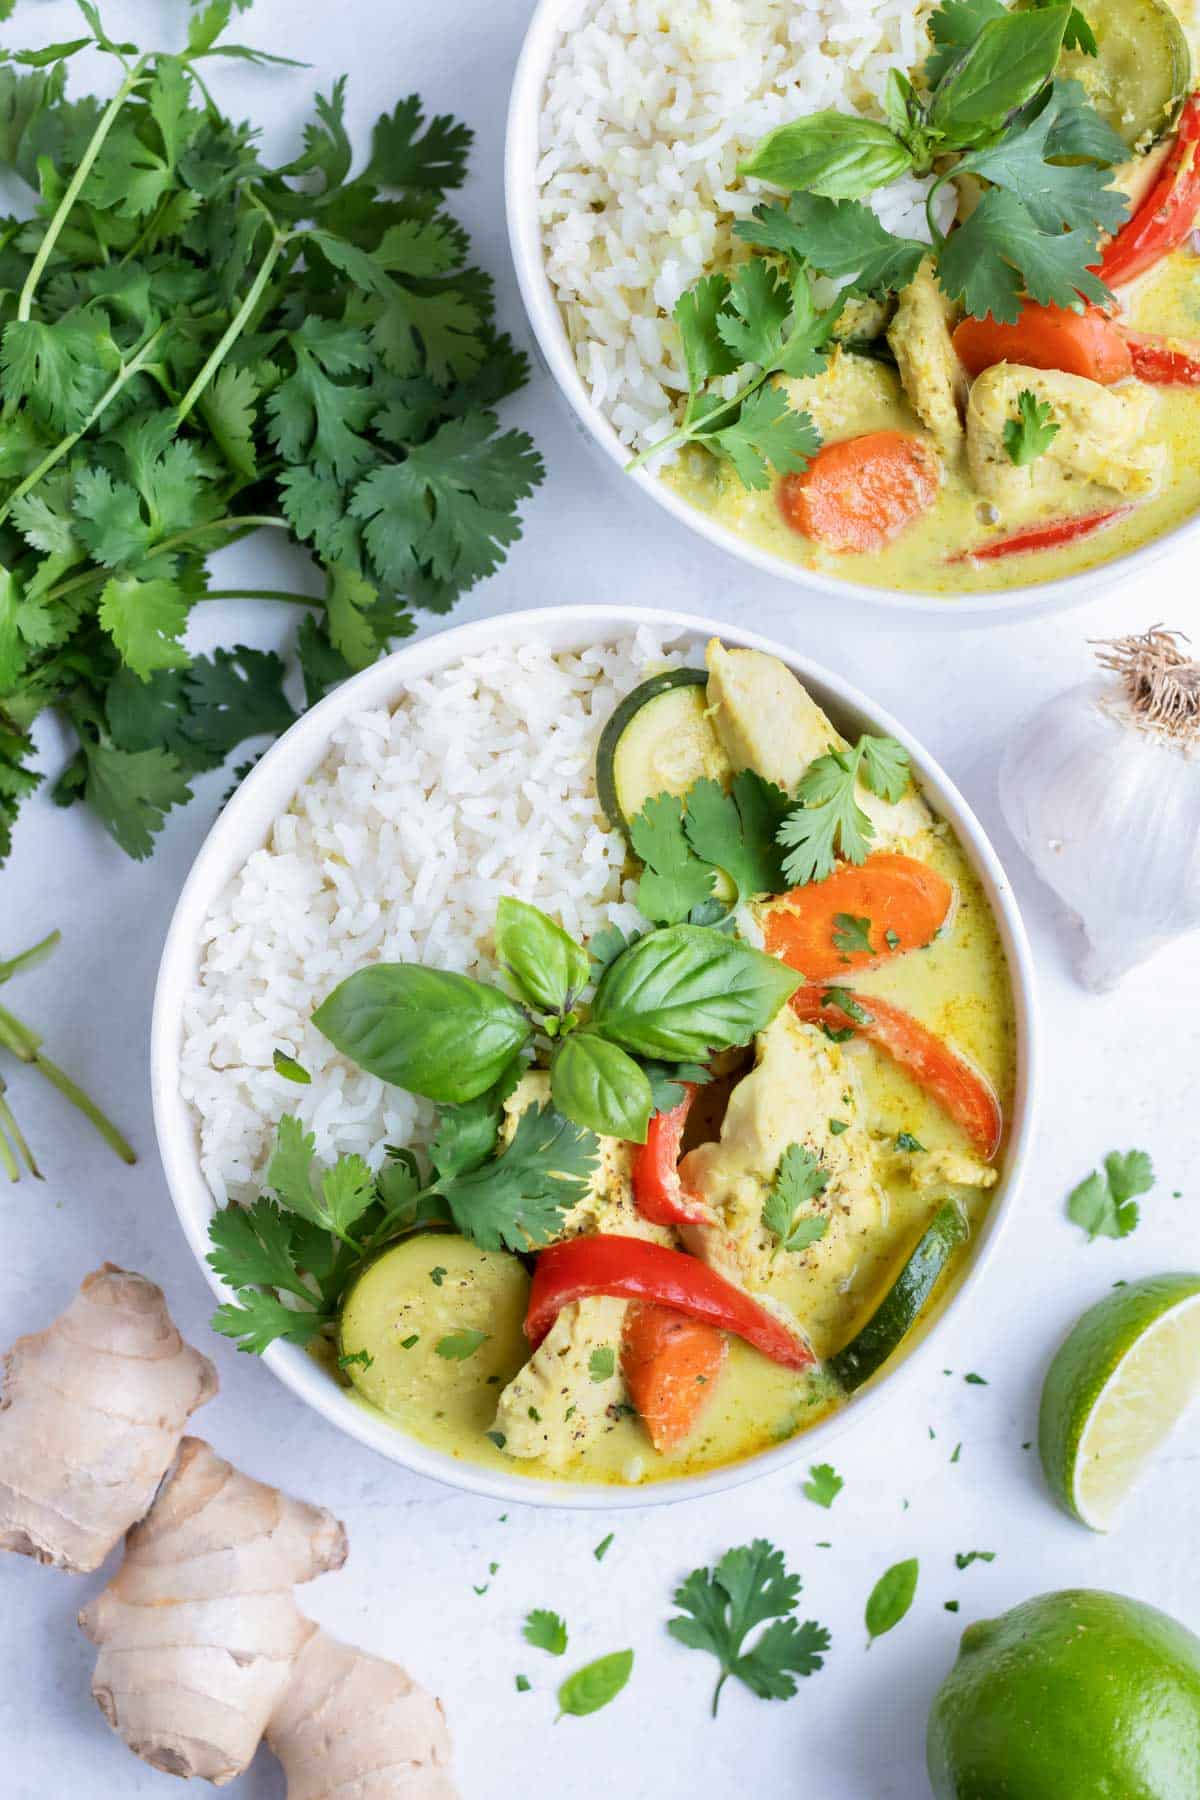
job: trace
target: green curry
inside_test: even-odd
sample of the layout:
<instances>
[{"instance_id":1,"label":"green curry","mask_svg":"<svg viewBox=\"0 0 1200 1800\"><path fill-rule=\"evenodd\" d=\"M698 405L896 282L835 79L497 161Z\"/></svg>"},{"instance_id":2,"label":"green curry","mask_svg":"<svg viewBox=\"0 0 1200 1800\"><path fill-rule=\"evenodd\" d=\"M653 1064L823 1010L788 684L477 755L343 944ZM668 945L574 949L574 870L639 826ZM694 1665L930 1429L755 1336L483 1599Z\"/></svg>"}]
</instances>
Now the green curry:
<instances>
[{"instance_id":1,"label":"green curry","mask_svg":"<svg viewBox=\"0 0 1200 1800\"><path fill-rule=\"evenodd\" d=\"M1095 0L1078 29L1069 11L983 3L964 47L957 13L932 15L933 53L913 85L897 74L887 125L824 112L775 129L742 168L789 193L787 203L761 205L734 229L757 253L683 297L676 311L691 387L680 427L658 447L677 450L658 478L715 522L780 558L864 585L950 596L1049 581L1121 556L1182 524L1200 509L1200 271L1192 234L1200 204L1200 94L1192 91L1193 0L1178 13L1163 0ZM930 179L931 247L886 234L863 201L875 189L908 172ZM725 344L754 351L732 400L719 387ZM848 284L822 312L820 276ZM1015 66L1026 53L1042 71L1025 86ZM981 115L980 89L999 94L993 116ZM952 200L953 219L936 224L938 196Z\"/></svg>"},{"instance_id":2,"label":"green curry","mask_svg":"<svg viewBox=\"0 0 1200 1800\"><path fill-rule=\"evenodd\" d=\"M1014 1019L1008 974L994 917L958 842L929 809L891 740L865 739L849 747L787 669L772 658L712 643L705 671L671 671L647 683L619 707L601 745L597 784L606 809L653 860L668 861L644 834L647 820L691 819L732 793L743 808L739 857L748 854L752 797L812 794L814 780L844 780L847 822L815 879L789 887L786 875L727 915L724 930L762 939L810 978L745 1044L712 1057L708 1071L673 1071L696 1089L680 1142L655 1140L683 1088L669 1090L641 1145L602 1135L585 1189L531 1257L470 1242L470 1214L454 1216L467 1235L419 1230L369 1264L342 1303L341 1366L361 1397L414 1437L467 1463L556 1480L637 1484L717 1468L792 1437L843 1404L856 1385L909 1349L955 1286L998 1179L1014 1079ZM598 1281L558 1292L549 1329L537 1323L548 1263L565 1248L583 1259L606 1242L683 1267L681 1312ZM564 1094L553 1070L528 1069L504 1102L501 1140L511 1144L521 1123ZM743 1301L771 1328L794 1332L805 1347L805 1367L767 1355L735 1320ZM735 1299L728 1334L701 1320L688 1287L687 1267ZM666 1325L649 1378L630 1353L635 1319L648 1311ZM793 839L811 842L821 802L810 798ZM713 911L734 898L728 873L715 875ZM606 1018L603 980L592 1003L593 1030ZM663 1222L677 1204L693 1209L689 1222ZM643 862L631 847L631 878Z\"/></svg>"}]
</instances>

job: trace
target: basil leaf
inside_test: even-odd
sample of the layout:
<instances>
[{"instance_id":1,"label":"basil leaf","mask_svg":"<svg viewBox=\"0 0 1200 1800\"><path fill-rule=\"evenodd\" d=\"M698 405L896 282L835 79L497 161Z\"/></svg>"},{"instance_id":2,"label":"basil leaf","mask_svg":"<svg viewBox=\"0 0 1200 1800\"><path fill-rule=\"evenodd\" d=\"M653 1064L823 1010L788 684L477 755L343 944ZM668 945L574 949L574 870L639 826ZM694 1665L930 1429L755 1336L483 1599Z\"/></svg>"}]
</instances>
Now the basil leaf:
<instances>
[{"instance_id":1,"label":"basil leaf","mask_svg":"<svg viewBox=\"0 0 1200 1800\"><path fill-rule=\"evenodd\" d=\"M910 171L914 162L910 153L886 125L831 111L822 111L777 127L757 144L750 158L739 166L739 174L764 180L787 190L800 189L834 199L864 197Z\"/></svg>"},{"instance_id":2,"label":"basil leaf","mask_svg":"<svg viewBox=\"0 0 1200 1800\"><path fill-rule=\"evenodd\" d=\"M1003 124L1009 113L1033 98L1056 67L1070 13L1070 6L1055 6L1032 12L1011 13L990 21L947 72L935 91L930 116L931 128L942 136L942 148L969 147Z\"/></svg>"},{"instance_id":3,"label":"basil leaf","mask_svg":"<svg viewBox=\"0 0 1200 1800\"><path fill-rule=\"evenodd\" d=\"M710 1052L746 1043L771 1020L801 983L801 977L777 960L717 931L680 923L647 934L609 966L594 997L592 1024L598 1032L636 1054L670 1060L703 1061Z\"/></svg>"},{"instance_id":4,"label":"basil leaf","mask_svg":"<svg viewBox=\"0 0 1200 1800\"><path fill-rule=\"evenodd\" d=\"M865 1620L871 1641L893 1629L909 1611L916 1591L920 1563L914 1558L893 1565L878 1580L867 1602L865 1613Z\"/></svg>"},{"instance_id":5,"label":"basil leaf","mask_svg":"<svg viewBox=\"0 0 1200 1800\"><path fill-rule=\"evenodd\" d=\"M567 1036L556 1049L551 1067L551 1093L554 1105L567 1118L598 1133L644 1144L651 1112L655 1109L650 1079L625 1051L587 1030Z\"/></svg>"},{"instance_id":6,"label":"basil leaf","mask_svg":"<svg viewBox=\"0 0 1200 1800\"><path fill-rule=\"evenodd\" d=\"M540 1010L552 1013L568 1012L590 976L588 953L540 909L507 895L498 902L495 927L497 958L513 977L527 1002Z\"/></svg>"},{"instance_id":7,"label":"basil leaf","mask_svg":"<svg viewBox=\"0 0 1200 1800\"><path fill-rule=\"evenodd\" d=\"M442 1103L461 1103L475 1098L493 1084L533 1033L520 1007L501 992L463 975L404 963L379 963L356 972L332 991L312 1016L315 1024L340 1052L380 1079Z\"/></svg>"},{"instance_id":8,"label":"basil leaf","mask_svg":"<svg viewBox=\"0 0 1200 1800\"><path fill-rule=\"evenodd\" d=\"M575 1672L560 1685L558 1692L560 1715L587 1716L611 1702L627 1683L633 1667L634 1652L629 1649L599 1658Z\"/></svg>"}]
</instances>

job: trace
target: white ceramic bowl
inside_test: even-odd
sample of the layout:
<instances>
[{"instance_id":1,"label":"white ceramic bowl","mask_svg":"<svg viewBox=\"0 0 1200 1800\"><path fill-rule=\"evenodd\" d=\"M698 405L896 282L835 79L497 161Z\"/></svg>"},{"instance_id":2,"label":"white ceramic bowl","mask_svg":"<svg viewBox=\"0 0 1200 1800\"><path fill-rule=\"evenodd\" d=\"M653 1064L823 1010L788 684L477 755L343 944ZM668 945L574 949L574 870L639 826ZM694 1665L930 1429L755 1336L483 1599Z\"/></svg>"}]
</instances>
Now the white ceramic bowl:
<instances>
[{"instance_id":1,"label":"white ceramic bowl","mask_svg":"<svg viewBox=\"0 0 1200 1800\"><path fill-rule=\"evenodd\" d=\"M538 0L529 24L511 90L506 139L505 194L510 244L521 293L542 361L569 404L586 437L622 472L631 454L603 413L593 403L580 374L545 267L537 200L536 168L539 157L539 125L547 70L564 27L579 11L580 0ZM693 531L741 561L815 593L926 618L942 626L1005 623L1082 604L1108 586L1148 567L1184 536L1200 531L1200 514L1150 542L1111 561L1055 581L1013 587L1001 592L954 595L913 593L855 583L799 565L757 547L690 504L645 469L623 477Z\"/></svg>"},{"instance_id":2,"label":"white ceramic bowl","mask_svg":"<svg viewBox=\"0 0 1200 1800\"><path fill-rule=\"evenodd\" d=\"M277 1342L262 1358L272 1371L328 1421L405 1467L456 1486L505 1500L574 1508L638 1506L713 1493L800 1460L814 1460L830 1436L859 1422L885 1390L891 1391L929 1354L943 1318L966 1304L1012 1208L1032 1139L1036 1069L1033 971L1030 951L1010 885L981 827L951 782L900 724L835 675L773 641L703 618L662 610L579 606L509 614L445 630L408 645L343 685L300 719L261 760L221 813L195 861L177 904L164 948L154 1003L151 1066L156 1131L168 1185L189 1245L221 1300L233 1296L205 1262L213 1200L201 1170L194 1121L179 1091L183 1004L198 974L200 933L213 901L267 836L305 778L325 759L332 733L347 715L394 701L404 681L442 669L461 657L537 635L555 650L575 650L643 624L665 637L687 634L766 651L787 663L844 731L853 736L863 729L892 735L907 747L930 802L955 830L997 916L1013 984L1017 1032L1017 1079L1005 1169L964 1278L940 1316L896 1370L864 1388L842 1410L807 1433L744 1461L713 1472L634 1487L553 1482L487 1471L422 1444L358 1403L301 1348Z\"/></svg>"}]
</instances>

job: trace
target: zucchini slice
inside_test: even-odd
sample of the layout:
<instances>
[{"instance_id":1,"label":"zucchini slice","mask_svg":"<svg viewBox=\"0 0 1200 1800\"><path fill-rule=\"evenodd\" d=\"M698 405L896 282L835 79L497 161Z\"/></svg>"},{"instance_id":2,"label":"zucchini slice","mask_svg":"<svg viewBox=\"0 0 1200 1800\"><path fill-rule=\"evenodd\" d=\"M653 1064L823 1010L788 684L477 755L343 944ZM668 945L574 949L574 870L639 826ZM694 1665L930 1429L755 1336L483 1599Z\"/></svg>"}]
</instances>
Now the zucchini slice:
<instances>
[{"instance_id":1,"label":"zucchini slice","mask_svg":"<svg viewBox=\"0 0 1200 1800\"><path fill-rule=\"evenodd\" d=\"M531 1282L521 1260L509 1253L488 1251L456 1234L423 1231L384 1251L360 1276L343 1301L340 1325L341 1366L358 1392L385 1414L402 1416L413 1410L452 1417L490 1419L500 1390L530 1357L522 1326Z\"/></svg>"},{"instance_id":2,"label":"zucchini slice","mask_svg":"<svg viewBox=\"0 0 1200 1800\"><path fill-rule=\"evenodd\" d=\"M1192 61L1188 41L1179 18L1165 0L1085 0L1082 9L1097 39L1098 55L1093 57L1074 50L1063 53L1058 73L1081 82L1093 106L1133 151L1144 152L1172 129L1192 83Z\"/></svg>"},{"instance_id":3,"label":"zucchini slice","mask_svg":"<svg viewBox=\"0 0 1200 1800\"><path fill-rule=\"evenodd\" d=\"M664 792L681 794L703 776L726 781L732 772L706 711L707 671L683 667L657 675L640 684L618 704L604 727L597 751L596 780L599 801L608 821L629 837L629 821L641 810L647 799Z\"/></svg>"},{"instance_id":4,"label":"zucchini slice","mask_svg":"<svg viewBox=\"0 0 1200 1800\"><path fill-rule=\"evenodd\" d=\"M826 1365L847 1392L853 1392L879 1370L897 1350L916 1323L933 1290L958 1247L965 1242L969 1232L966 1218L958 1206L949 1201L935 1214L892 1285L866 1324Z\"/></svg>"}]
</instances>

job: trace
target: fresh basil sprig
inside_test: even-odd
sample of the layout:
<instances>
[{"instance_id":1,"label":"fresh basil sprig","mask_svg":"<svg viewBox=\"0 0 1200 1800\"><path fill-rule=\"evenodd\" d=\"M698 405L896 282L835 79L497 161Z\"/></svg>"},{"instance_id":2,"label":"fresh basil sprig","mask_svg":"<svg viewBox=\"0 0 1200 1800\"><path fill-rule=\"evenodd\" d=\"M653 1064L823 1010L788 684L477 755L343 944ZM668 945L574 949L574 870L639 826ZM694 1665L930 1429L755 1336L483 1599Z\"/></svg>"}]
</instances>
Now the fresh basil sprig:
<instances>
[{"instance_id":1,"label":"fresh basil sprig","mask_svg":"<svg viewBox=\"0 0 1200 1800\"><path fill-rule=\"evenodd\" d=\"M317 1007L312 1020L335 1047L360 1067L386 1081L444 1104L473 1100L493 1084L533 1035L531 1022L521 1007L498 989L457 973L406 963L378 963L350 975Z\"/></svg>"},{"instance_id":2,"label":"fresh basil sprig","mask_svg":"<svg viewBox=\"0 0 1200 1800\"><path fill-rule=\"evenodd\" d=\"M666 1060L697 1061L718 1050L744 1044L767 1025L800 984L801 977L774 958L710 928L679 924L649 933L613 963L601 980L593 1005L592 1027L634 1054Z\"/></svg>"},{"instance_id":3,"label":"fresh basil sprig","mask_svg":"<svg viewBox=\"0 0 1200 1800\"><path fill-rule=\"evenodd\" d=\"M645 1141L650 1115L655 1110L653 1090L649 1077L627 1052L590 1029L568 1035L555 1050L551 1066L551 1096L558 1111L595 1131L640 1143Z\"/></svg>"},{"instance_id":4,"label":"fresh basil sprig","mask_svg":"<svg viewBox=\"0 0 1200 1800\"><path fill-rule=\"evenodd\" d=\"M538 908L505 895L498 903L494 935L498 960L514 979L523 998L543 1013L564 1016L572 1010L589 979L589 959L586 951L559 925Z\"/></svg>"},{"instance_id":5,"label":"fresh basil sprig","mask_svg":"<svg viewBox=\"0 0 1200 1800\"><path fill-rule=\"evenodd\" d=\"M754 177L788 189L800 188L832 198L860 198L909 173L913 165L912 153L886 125L830 111L822 111L778 127L759 142L750 158L739 166L739 175Z\"/></svg>"}]
</instances>

